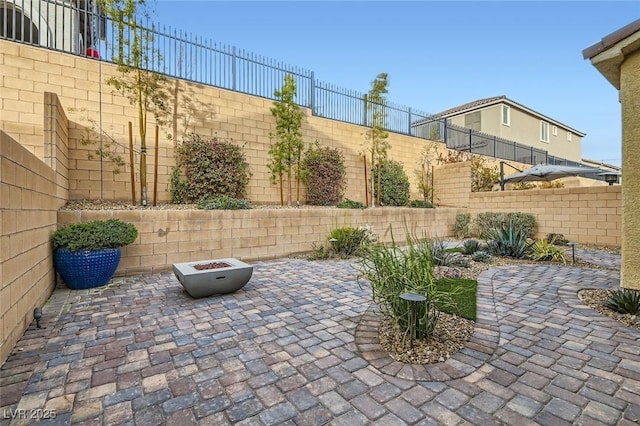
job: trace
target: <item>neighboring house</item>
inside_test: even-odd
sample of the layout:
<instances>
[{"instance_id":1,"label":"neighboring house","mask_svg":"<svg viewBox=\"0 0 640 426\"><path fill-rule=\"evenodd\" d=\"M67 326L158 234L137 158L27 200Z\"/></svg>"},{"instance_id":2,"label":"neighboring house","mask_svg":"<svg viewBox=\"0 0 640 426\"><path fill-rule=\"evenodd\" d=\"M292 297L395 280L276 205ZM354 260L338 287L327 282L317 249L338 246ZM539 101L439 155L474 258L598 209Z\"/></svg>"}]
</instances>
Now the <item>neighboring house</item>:
<instances>
[{"instance_id":1,"label":"neighboring house","mask_svg":"<svg viewBox=\"0 0 640 426\"><path fill-rule=\"evenodd\" d=\"M576 162L581 162L581 141L586 134L512 100L504 96L497 96L478 100L449 109L433 116L432 119L446 119L448 125L460 126L475 132L481 132L504 140L508 140L540 150L545 151L550 155Z\"/></svg>"},{"instance_id":2,"label":"neighboring house","mask_svg":"<svg viewBox=\"0 0 640 426\"><path fill-rule=\"evenodd\" d=\"M98 11L96 3L91 0L0 0L0 38L26 43L37 44L48 48L76 54L88 54L95 55L89 50L93 47L104 32L104 20L98 18Z\"/></svg>"}]
</instances>

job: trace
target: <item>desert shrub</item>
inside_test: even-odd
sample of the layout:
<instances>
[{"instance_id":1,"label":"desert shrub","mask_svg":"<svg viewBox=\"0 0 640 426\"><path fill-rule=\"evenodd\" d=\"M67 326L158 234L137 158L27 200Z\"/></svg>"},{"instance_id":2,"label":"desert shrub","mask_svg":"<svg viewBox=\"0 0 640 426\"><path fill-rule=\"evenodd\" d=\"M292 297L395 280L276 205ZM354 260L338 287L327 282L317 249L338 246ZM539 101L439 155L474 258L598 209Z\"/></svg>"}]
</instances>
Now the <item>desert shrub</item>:
<instances>
[{"instance_id":1,"label":"desert shrub","mask_svg":"<svg viewBox=\"0 0 640 426\"><path fill-rule=\"evenodd\" d=\"M367 245L372 242L373 238L370 231L366 228L343 227L339 228L336 228L331 231L329 237L329 241L334 252L341 256L351 256L360 254Z\"/></svg>"},{"instance_id":2,"label":"desert shrub","mask_svg":"<svg viewBox=\"0 0 640 426\"><path fill-rule=\"evenodd\" d=\"M382 205L389 206L406 206L409 200L410 186L408 177L405 172L401 163L391 160L382 161L380 174L381 178L381 188L380 201ZM378 170L376 167L373 174L374 181L377 182L378 176ZM377 196L377 185L374 185L374 196Z\"/></svg>"},{"instance_id":3,"label":"desert shrub","mask_svg":"<svg viewBox=\"0 0 640 426\"><path fill-rule=\"evenodd\" d=\"M210 138L204 138L194 133L186 136L176 149L176 167L178 171L174 171L171 181L172 200L179 202L197 202L204 199L213 199L219 196L225 195L235 198L243 198L246 194L246 190L250 177L249 166L242 148L230 142L220 140L216 137Z\"/></svg>"},{"instance_id":4,"label":"desert shrub","mask_svg":"<svg viewBox=\"0 0 640 426\"><path fill-rule=\"evenodd\" d=\"M455 223L454 227L457 238L467 238L470 234L470 213L458 213L456 216Z\"/></svg>"},{"instance_id":5,"label":"desert shrub","mask_svg":"<svg viewBox=\"0 0 640 426\"><path fill-rule=\"evenodd\" d=\"M344 163L344 157L340 150L334 148L320 147L316 144L309 147L305 154L302 164L302 169L301 178L307 189L307 204L324 206L337 204L343 197L346 184L346 169Z\"/></svg>"},{"instance_id":6,"label":"desert shrub","mask_svg":"<svg viewBox=\"0 0 640 426\"><path fill-rule=\"evenodd\" d=\"M519 182L514 184L511 188L513 190L525 190L534 189L538 188L536 184L528 182Z\"/></svg>"},{"instance_id":7,"label":"desert shrub","mask_svg":"<svg viewBox=\"0 0 640 426\"><path fill-rule=\"evenodd\" d=\"M208 210L232 210L249 209L251 208L246 200L233 198L226 195L221 196L213 199L209 199L201 200L198 204L198 208Z\"/></svg>"},{"instance_id":8,"label":"desert shrub","mask_svg":"<svg viewBox=\"0 0 640 426\"><path fill-rule=\"evenodd\" d=\"M437 238L433 238L428 241L432 259L433 266L461 267L468 268L470 265L469 261L460 253L456 251L451 251L446 247L446 243L444 240Z\"/></svg>"},{"instance_id":9,"label":"desert shrub","mask_svg":"<svg viewBox=\"0 0 640 426\"><path fill-rule=\"evenodd\" d=\"M462 245L462 250L461 252L466 255L472 255L476 252L482 250L482 244L480 241L473 239L468 239L470 240L465 240Z\"/></svg>"},{"instance_id":10,"label":"desert shrub","mask_svg":"<svg viewBox=\"0 0 640 426\"><path fill-rule=\"evenodd\" d=\"M391 320L395 328L403 332L408 338L410 327L409 321L410 303L400 298L401 294L409 292L421 295L427 299L425 303L416 303L417 323L414 338L428 338L432 333L438 321L439 313L437 306L444 307L453 305L453 291L441 291L435 284L433 278L433 266L429 240L420 240L411 235L407 235L406 246L401 249L397 247L393 238L390 245L376 244L364 253L360 265L361 275L371 283L373 301L379 306L383 314Z\"/></svg>"},{"instance_id":11,"label":"desert shrub","mask_svg":"<svg viewBox=\"0 0 640 426\"><path fill-rule=\"evenodd\" d=\"M321 244L313 243L312 246L312 250L311 254L306 258L309 260L325 260L331 258L332 256L331 250L326 247L326 246Z\"/></svg>"},{"instance_id":12,"label":"desert shrub","mask_svg":"<svg viewBox=\"0 0 640 426\"><path fill-rule=\"evenodd\" d=\"M536 220L535 215L530 213L518 212L505 213L499 212L482 212L477 215L474 221L477 230L477 234L482 238L486 238L486 234L488 230L497 228L504 227L511 221L526 234L527 238L531 238L535 235Z\"/></svg>"},{"instance_id":13,"label":"desert shrub","mask_svg":"<svg viewBox=\"0 0 640 426\"><path fill-rule=\"evenodd\" d=\"M497 166L490 167L486 164L486 160L482 157L478 156L474 156L472 160L471 169L472 180L471 187L471 192L479 192L492 191L494 185L500 182L500 173Z\"/></svg>"},{"instance_id":14,"label":"desert shrub","mask_svg":"<svg viewBox=\"0 0 640 426\"><path fill-rule=\"evenodd\" d=\"M547 241L546 239L540 239L531 245L531 249L528 255L530 259L538 261L550 261L561 262L566 264L566 259L564 254L564 250Z\"/></svg>"},{"instance_id":15,"label":"desert shrub","mask_svg":"<svg viewBox=\"0 0 640 426\"><path fill-rule=\"evenodd\" d=\"M364 204L358 201L350 200L351 199L346 199L337 204L336 208L353 209L365 209L366 207Z\"/></svg>"},{"instance_id":16,"label":"desert shrub","mask_svg":"<svg viewBox=\"0 0 640 426\"><path fill-rule=\"evenodd\" d=\"M479 251L475 251L471 256L471 259L476 262L489 263L491 262L491 256L487 251L481 250L477 250Z\"/></svg>"},{"instance_id":17,"label":"desert shrub","mask_svg":"<svg viewBox=\"0 0 640 426\"><path fill-rule=\"evenodd\" d=\"M423 200L411 200L408 204L407 206L413 208L433 208L433 206L431 202Z\"/></svg>"},{"instance_id":18,"label":"desert shrub","mask_svg":"<svg viewBox=\"0 0 640 426\"><path fill-rule=\"evenodd\" d=\"M608 298L605 303L605 307L606 307L622 314L630 314L635 315L640 314L640 292L638 291L627 289L620 290L608 291Z\"/></svg>"},{"instance_id":19,"label":"desert shrub","mask_svg":"<svg viewBox=\"0 0 640 426\"><path fill-rule=\"evenodd\" d=\"M551 181L547 182L547 181L539 183L539 188L542 189L547 189L564 188L564 184L562 181L558 180L553 180L555 181Z\"/></svg>"},{"instance_id":20,"label":"desert shrub","mask_svg":"<svg viewBox=\"0 0 640 426\"><path fill-rule=\"evenodd\" d=\"M551 244L562 245L566 245L570 242L563 236L565 235L558 233L548 233L545 238L547 242Z\"/></svg>"},{"instance_id":21,"label":"desert shrub","mask_svg":"<svg viewBox=\"0 0 640 426\"><path fill-rule=\"evenodd\" d=\"M490 253L495 255L511 257L520 259L525 257L529 251L530 245L528 241L528 237L524 229L514 220L510 220L506 225L502 225L486 230L487 247Z\"/></svg>"}]
</instances>

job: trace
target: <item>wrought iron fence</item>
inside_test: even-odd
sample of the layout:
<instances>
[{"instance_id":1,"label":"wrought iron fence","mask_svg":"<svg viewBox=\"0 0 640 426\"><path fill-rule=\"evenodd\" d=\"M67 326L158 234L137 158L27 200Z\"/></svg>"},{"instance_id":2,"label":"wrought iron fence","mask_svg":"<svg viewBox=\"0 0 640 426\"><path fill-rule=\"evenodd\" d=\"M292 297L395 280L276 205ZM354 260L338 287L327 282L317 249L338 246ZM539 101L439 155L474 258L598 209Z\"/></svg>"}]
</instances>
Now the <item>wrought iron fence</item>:
<instances>
[{"instance_id":1,"label":"wrought iron fence","mask_svg":"<svg viewBox=\"0 0 640 426\"><path fill-rule=\"evenodd\" d=\"M313 115L367 127L371 122L371 106L364 93L343 88L317 80L312 71L280 62L251 52L226 45L164 25L160 26L148 20L119 24L102 14L93 0L6 0L0 3L0 38L41 46L46 48L114 63L131 61L132 52L130 42L135 35L144 42L145 52L140 61L143 68L173 77L275 100L275 91L281 88L284 77L288 74L293 76L297 84L296 104L311 109ZM546 163L553 164L579 164L560 158L551 156L545 151L448 123L446 119L438 118L418 110L388 102L382 105L386 114L385 127L387 131L443 142L449 148L530 164Z\"/></svg>"}]
</instances>

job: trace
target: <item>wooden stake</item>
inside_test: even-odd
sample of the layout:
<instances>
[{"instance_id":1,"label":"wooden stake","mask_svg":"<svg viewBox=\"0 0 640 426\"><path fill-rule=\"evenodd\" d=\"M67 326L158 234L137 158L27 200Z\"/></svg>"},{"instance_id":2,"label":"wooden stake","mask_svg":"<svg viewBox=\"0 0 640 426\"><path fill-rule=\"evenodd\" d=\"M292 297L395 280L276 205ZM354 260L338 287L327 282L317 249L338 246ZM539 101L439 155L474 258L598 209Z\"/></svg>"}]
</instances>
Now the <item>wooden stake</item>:
<instances>
[{"instance_id":1,"label":"wooden stake","mask_svg":"<svg viewBox=\"0 0 640 426\"><path fill-rule=\"evenodd\" d=\"M153 199L153 206L157 206L158 177L158 160L159 152L158 154L159 148L159 128L157 125L155 128L155 149L154 158L154 176Z\"/></svg>"},{"instance_id":2,"label":"wooden stake","mask_svg":"<svg viewBox=\"0 0 640 426\"><path fill-rule=\"evenodd\" d=\"M132 123L130 122L128 123L129 137L130 159L131 188L132 198L132 205L136 205L135 177L134 164L133 140L132 127Z\"/></svg>"},{"instance_id":3,"label":"wooden stake","mask_svg":"<svg viewBox=\"0 0 640 426\"><path fill-rule=\"evenodd\" d=\"M366 156L363 156L364 173L365 187L365 206L369 207L369 195L368 188L367 169L367 163Z\"/></svg>"}]
</instances>

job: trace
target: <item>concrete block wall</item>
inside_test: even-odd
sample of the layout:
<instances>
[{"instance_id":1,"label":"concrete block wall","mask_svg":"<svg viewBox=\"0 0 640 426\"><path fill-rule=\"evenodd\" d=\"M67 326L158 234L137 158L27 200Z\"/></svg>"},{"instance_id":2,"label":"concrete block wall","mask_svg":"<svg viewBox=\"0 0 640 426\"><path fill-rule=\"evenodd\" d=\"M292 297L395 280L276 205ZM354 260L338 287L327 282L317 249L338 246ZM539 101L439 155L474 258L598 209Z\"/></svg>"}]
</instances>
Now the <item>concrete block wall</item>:
<instances>
[{"instance_id":1,"label":"concrete block wall","mask_svg":"<svg viewBox=\"0 0 640 426\"><path fill-rule=\"evenodd\" d=\"M135 243L123 248L122 259L116 274L126 275L171 269L172 263L230 257L251 261L282 257L295 253L312 251L312 243L326 243L330 231L336 227L349 226L356 227L369 225L382 241L391 241L391 235L388 231L390 226L397 242L405 239L404 223L419 236L442 237L452 235L457 209L440 208L436 209L382 208L360 210L329 208L311 209L262 209L231 211L147 210L118 211L114 210L90 211L58 211L58 224L117 218L132 223L139 229L139 236Z\"/></svg>"},{"instance_id":2,"label":"concrete block wall","mask_svg":"<svg viewBox=\"0 0 640 426\"><path fill-rule=\"evenodd\" d=\"M55 275L51 255L50 236L57 226L57 211L67 200L58 194L65 194L65 188L58 187L56 173L38 157L0 130L0 316L0 364L4 361L15 344L33 320L33 308L42 306L51 293L55 285ZM59 120L64 123L64 117Z\"/></svg>"},{"instance_id":3,"label":"concrete block wall","mask_svg":"<svg viewBox=\"0 0 640 426\"><path fill-rule=\"evenodd\" d=\"M69 143L68 163L70 199L131 199L129 156L128 121L133 121L135 178L138 182L139 141L135 110L124 97L112 94L112 89L104 81L117 73L114 66L94 60L0 40L0 74L4 76L0 98L2 113L0 127L41 159L48 155L43 139L43 92L55 93L67 110ZM168 86L174 100L174 114L168 125L160 130L158 196L161 201L170 200L169 179L174 160L174 142L189 132L228 139L243 146L253 174L248 189L248 197L252 202L272 204L279 203L278 185L271 184L267 167L270 132L275 131L275 120L270 111L272 100L170 78ZM365 199L363 162L360 154L367 128L312 116L306 109L303 131L305 142L310 143L317 139L321 145L340 148L344 152L347 169L348 186L345 197L361 201ZM419 198L414 173L418 158L426 145L434 142L390 133L390 158L402 162L412 184L412 197ZM95 152L101 136L97 130L102 125L102 142L111 144L128 164L117 174L113 174L113 166L108 160L101 163ZM149 191L153 185L154 123L150 123L147 132ZM88 139L93 140L93 145L82 144ZM136 194L139 201L139 189L136 183Z\"/></svg>"},{"instance_id":4,"label":"concrete block wall","mask_svg":"<svg viewBox=\"0 0 640 426\"><path fill-rule=\"evenodd\" d=\"M570 240L582 243L621 247L621 234L622 196L621 185L577 188L538 189L515 191L471 193L469 199L469 212L474 220L478 213L487 211L500 212L528 212L536 215L538 225L537 238L543 237L548 233L560 233Z\"/></svg>"},{"instance_id":5,"label":"concrete block wall","mask_svg":"<svg viewBox=\"0 0 640 426\"><path fill-rule=\"evenodd\" d=\"M471 193L471 162L466 161L464 162L445 164L434 169L434 200L436 205L441 206L465 208L469 205L469 196Z\"/></svg>"}]
</instances>

